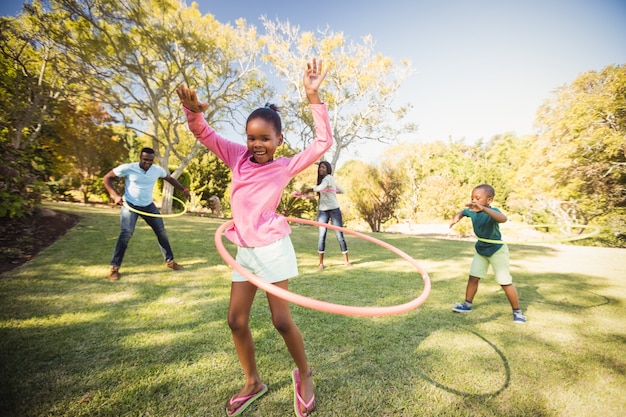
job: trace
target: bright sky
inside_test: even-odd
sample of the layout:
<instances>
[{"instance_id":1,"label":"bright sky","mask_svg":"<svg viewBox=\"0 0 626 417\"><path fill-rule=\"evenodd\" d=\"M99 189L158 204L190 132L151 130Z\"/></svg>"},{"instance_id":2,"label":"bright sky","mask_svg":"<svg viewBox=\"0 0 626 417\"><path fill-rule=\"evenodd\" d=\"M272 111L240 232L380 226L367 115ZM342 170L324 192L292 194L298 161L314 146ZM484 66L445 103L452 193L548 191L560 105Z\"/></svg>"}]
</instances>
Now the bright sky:
<instances>
[{"instance_id":1,"label":"bright sky","mask_svg":"<svg viewBox=\"0 0 626 417\"><path fill-rule=\"evenodd\" d=\"M251 1L247 0L227 1L199 0L200 11L212 13L222 23L244 17L250 24L261 25L257 17L264 14L271 19L288 20L306 30L328 27L356 41L370 33L376 42L377 51L398 61L407 57L417 72L403 85L399 102L411 102L414 106L410 118L420 126L416 137L428 141L448 138L474 140L481 138L489 139L495 134L512 131L520 135L534 132L533 123L537 109L555 88L571 82L580 74L590 70L599 70L611 64L626 64L626 0L427 0L344 1L338 0L319 0L306 4L292 0Z\"/></svg>"},{"instance_id":2,"label":"bright sky","mask_svg":"<svg viewBox=\"0 0 626 417\"><path fill-rule=\"evenodd\" d=\"M626 0L408 0L364 1L319 0L307 2L288 0L197 0L201 13L211 13L222 23L232 22L241 17L260 28L260 15L298 25L305 31L328 27L335 32L342 32L357 43L363 35L372 35L378 52L395 60L409 59L416 72L401 89L399 103L411 102L414 106L409 119L420 126L413 140L427 141L465 138L469 142L507 132L521 135L534 132L533 123L537 109L555 88L570 83L580 74L592 70L599 70L611 64L626 64ZM0 7L0 15L15 15L23 1L2 0Z\"/></svg>"}]
</instances>

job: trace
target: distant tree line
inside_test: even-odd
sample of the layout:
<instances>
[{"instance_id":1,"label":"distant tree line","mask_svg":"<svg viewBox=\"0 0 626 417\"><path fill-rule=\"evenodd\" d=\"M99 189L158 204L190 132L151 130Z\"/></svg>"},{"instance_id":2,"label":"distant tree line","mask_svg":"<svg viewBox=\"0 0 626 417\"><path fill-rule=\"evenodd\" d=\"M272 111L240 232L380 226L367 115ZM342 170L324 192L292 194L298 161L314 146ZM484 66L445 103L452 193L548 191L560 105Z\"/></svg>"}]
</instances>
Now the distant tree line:
<instances>
[{"instance_id":1,"label":"distant tree line","mask_svg":"<svg viewBox=\"0 0 626 417\"><path fill-rule=\"evenodd\" d=\"M261 18L263 34L243 19L227 25L175 0L95 0L88 2L72 0L34 1L17 17L0 17L0 176L0 219L17 219L31 214L42 198L106 202L108 198L100 178L116 164L138 160L137 150L146 145L155 149L157 162L192 190L192 210L206 207L211 196L217 196L228 213L229 170L190 135L174 89L182 82L191 85L210 105L205 117L209 123L241 140L248 112L268 101L281 105L287 139L280 154L290 156L312 141L314 129L300 86L303 63L311 56L321 56L331 68L322 96L329 107L335 143L326 158L335 166L341 155L372 142L389 143L390 148L375 167L356 160L345 163L337 173L348 185L349 213L376 231L397 220L420 222L448 217L466 201L472 185L490 181L498 191L497 202L530 223L546 219L564 223L592 223L604 226L604 245L619 245L625 229L626 174L625 141L626 78L624 66L610 66L601 71L583 74L568 86L563 87L538 110L539 134L520 138L508 132L472 146L459 141L399 145L389 139L414 132L417 127L404 121L412 105L394 103L395 94L413 72L409 61L396 62L375 52L371 36L355 41L329 29L306 33L288 23ZM283 214L314 217L315 200L293 200L291 192L315 180L309 171L291 183L279 208ZM164 212L171 210L173 189L165 182L160 190Z\"/></svg>"},{"instance_id":2,"label":"distant tree line","mask_svg":"<svg viewBox=\"0 0 626 417\"><path fill-rule=\"evenodd\" d=\"M312 140L313 128L309 112L304 109L301 82L303 63L311 56L323 56L334 71L326 84L324 100L329 104L336 142L329 158L335 162L346 149L371 140L381 141L415 128L400 122L409 107L392 105L393 94L412 71L407 61L396 65L390 59L374 54L374 45L370 37L356 43L329 29L314 35L286 22L263 20L264 34L242 20L233 25L219 23L211 14L201 15L195 4L187 6L176 0L97 0L86 2L71 0L52 0L45 2L35 0L17 17L1 17L0 57L2 74L1 145L20 150L25 164L29 165L29 152L45 152L44 170L37 173L38 183L31 182L23 196L26 201L37 193L52 194L67 199L79 190L82 199L101 199L105 195L100 178L117 163L135 160L138 147L149 146L155 149L157 163L178 179L183 171L189 171L195 206L202 207L212 194L224 199L229 175L188 132L181 106L174 91L178 84L185 83L197 89L200 97L212 103L204 116L212 126L243 133L243 124L250 111L268 101L276 102L284 109L288 149L300 149ZM30 207L16 198L2 215L17 216ZM164 212L170 210L172 189L166 182L162 190ZM267 79L270 74L281 79L281 90L271 86ZM377 106L378 112L363 111L372 106Z\"/></svg>"},{"instance_id":3,"label":"distant tree line","mask_svg":"<svg viewBox=\"0 0 626 417\"><path fill-rule=\"evenodd\" d=\"M468 201L471 188L480 183L491 183L497 191L495 202L508 213L529 224L547 223L597 225L602 227L602 233L595 243L608 246L625 246L626 230L626 66L607 66L602 71L590 71L579 76L570 84L557 89L537 111L538 134L518 137L512 133L497 135L485 142L467 144L462 141L435 142L420 144L401 144L391 148L382 157L378 167L363 166L363 162L353 161L344 164L338 174L351 184L349 199L356 212L354 216L367 221L373 231L379 230L381 218L392 221L399 219L420 223L449 219Z\"/></svg>"}]
</instances>

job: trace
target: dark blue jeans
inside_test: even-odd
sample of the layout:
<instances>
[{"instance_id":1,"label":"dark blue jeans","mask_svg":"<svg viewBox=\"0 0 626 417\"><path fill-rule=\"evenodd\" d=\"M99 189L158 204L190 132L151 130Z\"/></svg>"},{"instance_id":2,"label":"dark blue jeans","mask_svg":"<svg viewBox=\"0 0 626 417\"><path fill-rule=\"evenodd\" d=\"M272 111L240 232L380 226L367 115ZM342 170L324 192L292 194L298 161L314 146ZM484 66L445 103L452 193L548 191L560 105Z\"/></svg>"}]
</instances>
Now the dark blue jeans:
<instances>
[{"instance_id":1,"label":"dark blue jeans","mask_svg":"<svg viewBox=\"0 0 626 417\"><path fill-rule=\"evenodd\" d=\"M134 232L138 217L142 217L146 223L150 226L156 235L163 255L166 262L173 260L174 256L165 230L164 223L162 218L143 215L133 212L126 207L122 205L120 216L120 225L121 229L114 251L113 257L111 261L111 266L121 266L123 258L131 238ZM161 214L154 203L144 207L135 206L127 202L124 203L139 211L156 214Z\"/></svg>"},{"instance_id":2,"label":"dark blue jeans","mask_svg":"<svg viewBox=\"0 0 626 417\"><path fill-rule=\"evenodd\" d=\"M317 221L321 223L328 223L330 219L332 225L343 227L342 215L340 210L340 208L322 211L318 211ZM319 228L318 249L318 253L325 253L325 244L328 228L320 226ZM334 230L341 249L342 254L348 251L346 242L342 231Z\"/></svg>"}]
</instances>

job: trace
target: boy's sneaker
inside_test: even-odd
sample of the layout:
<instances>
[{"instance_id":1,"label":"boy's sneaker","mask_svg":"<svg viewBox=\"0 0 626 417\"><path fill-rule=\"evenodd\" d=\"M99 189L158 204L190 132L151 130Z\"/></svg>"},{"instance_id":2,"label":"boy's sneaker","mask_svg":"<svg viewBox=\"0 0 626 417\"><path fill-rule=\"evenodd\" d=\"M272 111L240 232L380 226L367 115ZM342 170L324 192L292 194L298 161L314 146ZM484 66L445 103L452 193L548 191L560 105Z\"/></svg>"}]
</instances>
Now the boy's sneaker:
<instances>
[{"instance_id":1,"label":"boy's sneaker","mask_svg":"<svg viewBox=\"0 0 626 417\"><path fill-rule=\"evenodd\" d=\"M513 319L514 323L523 324L525 324L527 319L526 318L521 311L519 312L514 312L513 315Z\"/></svg>"},{"instance_id":2,"label":"boy's sneaker","mask_svg":"<svg viewBox=\"0 0 626 417\"><path fill-rule=\"evenodd\" d=\"M456 303L452 310L453 312L464 313L468 313L472 312L472 306L469 306L464 303Z\"/></svg>"},{"instance_id":3,"label":"boy's sneaker","mask_svg":"<svg viewBox=\"0 0 626 417\"><path fill-rule=\"evenodd\" d=\"M166 267L173 270L181 270L184 268L178 264L173 260L170 261L166 262Z\"/></svg>"},{"instance_id":4,"label":"boy's sneaker","mask_svg":"<svg viewBox=\"0 0 626 417\"><path fill-rule=\"evenodd\" d=\"M112 282L114 281L118 281L120 279L119 268L120 267L112 266L108 277L108 280Z\"/></svg>"}]
</instances>

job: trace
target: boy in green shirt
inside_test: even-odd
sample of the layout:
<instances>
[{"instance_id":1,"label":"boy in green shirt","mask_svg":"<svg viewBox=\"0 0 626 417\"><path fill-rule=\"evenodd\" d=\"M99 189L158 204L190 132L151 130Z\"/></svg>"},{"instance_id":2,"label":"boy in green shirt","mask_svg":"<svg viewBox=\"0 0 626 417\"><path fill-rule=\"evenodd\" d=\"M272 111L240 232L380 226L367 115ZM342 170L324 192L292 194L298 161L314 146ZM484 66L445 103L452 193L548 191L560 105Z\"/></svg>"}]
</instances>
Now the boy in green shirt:
<instances>
[{"instance_id":1,"label":"boy in green shirt","mask_svg":"<svg viewBox=\"0 0 626 417\"><path fill-rule=\"evenodd\" d=\"M472 302L477 290L480 279L486 276L490 264L493 268L496 280L502 287L513 310L513 317L514 323L524 324L526 319L519 306L518 292L512 282L509 264L509 253L507 245L503 243L490 243L478 240L475 246L476 251L471 265L464 303L456 303L452 311L462 313L468 313L472 311ZM464 217L471 217L474 233L480 238L490 240L501 240L499 224L507 221L507 217L496 208L489 207L495 195L495 191L493 187L487 184L482 184L477 186L472 190L471 201L466 208L458 212L451 221L450 228Z\"/></svg>"}]
</instances>

